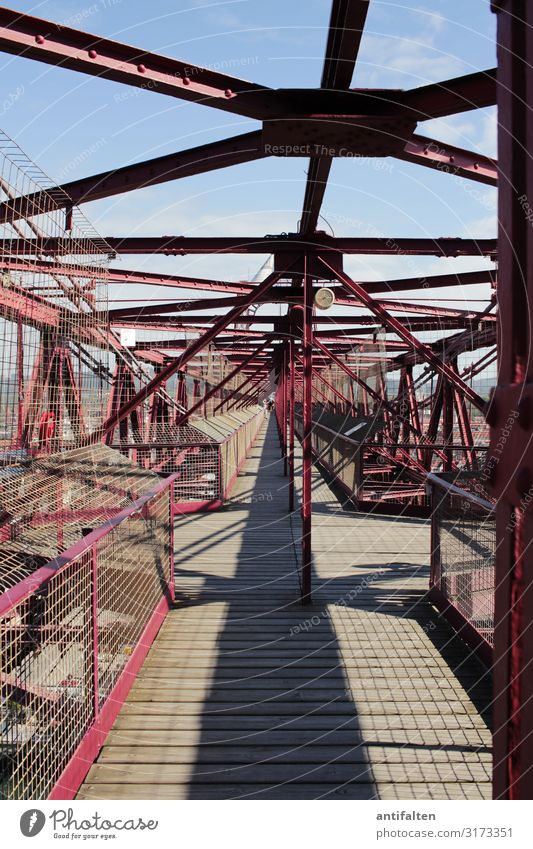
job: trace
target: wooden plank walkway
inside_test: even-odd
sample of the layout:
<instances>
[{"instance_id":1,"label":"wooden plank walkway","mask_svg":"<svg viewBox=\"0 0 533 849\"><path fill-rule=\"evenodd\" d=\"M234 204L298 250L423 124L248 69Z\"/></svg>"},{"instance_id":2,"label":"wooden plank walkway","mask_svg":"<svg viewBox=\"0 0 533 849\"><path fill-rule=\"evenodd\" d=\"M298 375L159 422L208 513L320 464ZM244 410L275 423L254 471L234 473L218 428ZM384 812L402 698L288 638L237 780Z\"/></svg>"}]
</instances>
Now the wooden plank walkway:
<instances>
[{"instance_id":1,"label":"wooden plank walkway","mask_svg":"<svg viewBox=\"0 0 533 849\"><path fill-rule=\"evenodd\" d=\"M297 601L299 518L287 516L287 479L283 477L274 418L270 419L254 448L227 507L215 513L183 517L175 525L177 599L98 758L79 793L80 799L273 799L490 799L490 734L484 718L490 698L488 675L425 600L430 530L425 522L363 515L341 507L317 471L314 476L313 496L314 604L303 609Z\"/></svg>"}]
</instances>

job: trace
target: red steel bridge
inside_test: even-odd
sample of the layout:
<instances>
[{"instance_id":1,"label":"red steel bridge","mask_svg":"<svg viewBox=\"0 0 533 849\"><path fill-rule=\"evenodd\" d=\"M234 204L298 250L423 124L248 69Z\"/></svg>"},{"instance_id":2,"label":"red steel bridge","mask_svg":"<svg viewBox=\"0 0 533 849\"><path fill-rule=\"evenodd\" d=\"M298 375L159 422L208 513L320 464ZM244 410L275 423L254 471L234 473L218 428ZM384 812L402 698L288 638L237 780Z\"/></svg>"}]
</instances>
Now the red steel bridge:
<instances>
[{"instance_id":1,"label":"red steel bridge","mask_svg":"<svg viewBox=\"0 0 533 849\"><path fill-rule=\"evenodd\" d=\"M2 234L0 305L0 504L1 795L13 799L126 798L533 798L532 558L533 424L530 286L533 236L530 219L533 8L523 0L492 0L498 24L498 66L411 90L351 88L370 1L333 0L320 86L276 89L0 7L0 50L18 57L198 104L258 123L251 132L55 185L6 134L0 134L0 223ZM88 202L269 157L304 157L308 166L301 212L292 232L213 237L98 235L81 210ZM499 189L499 239L395 236L335 237L320 229L321 208L333 159L346 156L400 160ZM256 254L270 259L254 279L234 281L126 269L117 257ZM419 133L421 122L498 105L499 161ZM345 256L400 257L472 257L480 270L379 280L354 279L345 269ZM481 307L458 309L438 291L479 286ZM120 283L131 298L128 306L110 304L109 287Z\"/></svg>"}]
</instances>

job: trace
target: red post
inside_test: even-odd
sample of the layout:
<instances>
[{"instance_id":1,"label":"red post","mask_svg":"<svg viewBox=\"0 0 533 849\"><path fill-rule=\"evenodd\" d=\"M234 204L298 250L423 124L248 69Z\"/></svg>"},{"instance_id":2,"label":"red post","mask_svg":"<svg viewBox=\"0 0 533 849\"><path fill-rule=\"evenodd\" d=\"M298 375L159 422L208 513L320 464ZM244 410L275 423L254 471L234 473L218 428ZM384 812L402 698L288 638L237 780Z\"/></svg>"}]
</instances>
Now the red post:
<instances>
[{"instance_id":1,"label":"red post","mask_svg":"<svg viewBox=\"0 0 533 849\"><path fill-rule=\"evenodd\" d=\"M533 62L533 5L522 0L493 0L492 6L498 17L498 60L499 236L498 240L499 274L498 288L499 314L498 384L489 408L491 444L486 466L490 477L492 495L497 499L496 516L495 620L493 673L494 687L493 795L495 799L529 800L533 798L533 652L533 570L533 518L532 514L533 444L533 365L532 361L533 277L532 271L533 241L530 212L533 195L533 165L530 152L533 128L531 74Z\"/></svg>"},{"instance_id":2,"label":"red post","mask_svg":"<svg viewBox=\"0 0 533 849\"><path fill-rule=\"evenodd\" d=\"M313 302L312 279L307 273L307 258L304 256L304 277L303 281L304 297L303 336L303 405L302 428L302 503L301 507L302 529L302 559L301 582L301 596L303 605L311 603L312 535L312 467L311 439L312 423L312 351L313 345L312 334Z\"/></svg>"},{"instance_id":3,"label":"red post","mask_svg":"<svg viewBox=\"0 0 533 849\"><path fill-rule=\"evenodd\" d=\"M282 417L282 446L284 462L284 476L287 476L288 472L287 428L288 400L288 379L288 354L286 346L283 356L283 394Z\"/></svg>"},{"instance_id":4,"label":"red post","mask_svg":"<svg viewBox=\"0 0 533 849\"><path fill-rule=\"evenodd\" d=\"M22 320L19 318L17 325L17 439L16 444L17 448L22 447L22 442L24 422L24 346L23 327Z\"/></svg>"},{"instance_id":5,"label":"red post","mask_svg":"<svg viewBox=\"0 0 533 849\"><path fill-rule=\"evenodd\" d=\"M291 337L289 344L289 504L288 509L291 514L294 509L294 436L295 414L294 408L295 400L295 393L294 372L295 368L294 341Z\"/></svg>"},{"instance_id":6,"label":"red post","mask_svg":"<svg viewBox=\"0 0 533 849\"><path fill-rule=\"evenodd\" d=\"M443 387L444 396L443 399L443 442L448 446L445 450L445 454L444 471L448 472L452 470L453 466L453 448L451 447L453 443L453 390L448 381L444 378Z\"/></svg>"},{"instance_id":7,"label":"red post","mask_svg":"<svg viewBox=\"0 0 533 849\"><path fill-rule=\"evenodd\" d=\"M90 553L91 559L91 591L92 601L91 605L92 643L92 666L93 688L93 717L95 721L99 715L99 677L98 654L98 574L97 551L97 545L95 542L91 547Z\"/></svg>"}]
</instances>

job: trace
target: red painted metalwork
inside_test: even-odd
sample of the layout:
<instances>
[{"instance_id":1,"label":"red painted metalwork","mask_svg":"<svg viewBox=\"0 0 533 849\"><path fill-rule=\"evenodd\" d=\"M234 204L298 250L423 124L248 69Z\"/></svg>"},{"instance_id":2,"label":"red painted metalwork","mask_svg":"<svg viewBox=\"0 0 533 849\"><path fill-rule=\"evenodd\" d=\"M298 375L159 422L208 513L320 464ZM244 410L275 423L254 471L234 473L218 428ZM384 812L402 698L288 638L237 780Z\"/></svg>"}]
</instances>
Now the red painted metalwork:
<instances>
[{"instance_id":1,"label":"red painted metalwork","mask_svg":"<svg viewBox=\"0 0 533 849\"><path fill-rule=\"evenodd\" d=\"M396 158L434 169L444 173L462 177L490 185L497 186L497 162L490 158L429 138L420 135L414 134L407 142L403 151L395 154Z\"/></svg>"},{"instance_id":2,"label":"red painted metalwork","mask_svg":"<svg viewBox=\"0 0 533 849\"><path fill-rule=\"evenodd\" d=\"M261 146L261 131L257 131L222 141L212 143L129 166L121 167L86 178L59 186L54 189L54 199L58 207L62 208L131 191L209 171L261 158L265 155ZM0 224L37 215L43 204L43 193L21 197L8 203L0 204Z\"/></svg>"},{"instance_id":3,"label":"red painted metalwork","mask_svg":"<svg viewBox=\"0 0 533 849\"><path fill-rule=\"evenodd\" d=\"M105 240L113 254L150 255L176 255L225 253L293 255L314 249L325 256L329 252L352 255L399 255L454 257L463 256L496 257L498 240L489 238L473 239L468 238L340 237L336 238L317 232L309 235L291 234L272 236L214 237L188 237L171 235L159 237L108 236ZM75 247L69 239L45 237L37 239L12 239L5 242L5 250L15 256L30 255L60 256L75 253Z\"/></svg>"},{"instance_id":4,"label":"red painted metalwork","mask_svg":"<svg viewBox=\"0 0 533 849\"><path fill-rule=\"evenodd\" d=\"M302 604L311 604L312 574L312 468L311 434L312 428L312 360L313 338L313 299L312 278L306 273L307 257L304 257L303 300L303 337L302 342L303 364L302 442L302 492L301 513L302 535L301 588Z\"/></svg>"},{"instance_id":5,"label":"red painted metalwork","mask_svg":"<svg viewBox=\"0 0 533 849\"><path fill-rule=\"evenodd\" d=\"M207 330L201 338L192 342L178 359L164 368L129 401L103 423L101 433L93 437L94 442L104 436L118 424L124 418L134 410L169 378L176 372L183 368L195 355L209 344L227 325L240 316L253 301L255 292L244 297L242 302L227 314L222 316L216 321L211 329ZM271 275L257 288L257 292L262 295L267 293L273 284L282 275L278 274Z\"/></svg>"},{"instance_id":6,"label":"red painted metalwork","mask_svg":"<svg viewBox=\"0 0 533 849\"><path fill-rule=\"evenodd\" d=\"M412 335L405 325L392 316L358 284L343 273L339 273L339 277L345 286L353 291L381 321L407 343L426 361L447 378L448 382L459 390L481 411L485 410L486 402L473 389L460 378L458 374L441 359L434 354L430 347L421 342ZM328 267L332 268L322 256L321 261Z\"/></svg>"},{"instance_id":7,"label":"red painted metalwork","mask_svg":"<svg viewBox=\"0 0 533 849\"><path fill-rule=\"evenodd\" d=\"M506 450L508 472L521 460L520 479L505 479L499 466L492 481L499 498L499 571L496 624L496 735L495 794L526 799L533 722L521 708L533 687L522 671L533 652L533 638L524 635L524 619L530 607L526 584L530 522L523 500L531 481L528 398L530 309L525 293L531 236L524 205L532 191L528 181L522 201L511 193L529 174L526 71L533 47L519 17L525 6L517 0L498 1L500 40L500 161L417 134L416 122L493 105L497 97L494 69L405 91L350 88L369 3L333 0L320 89L272 89L6 9L0 8L0 49L51 65L189 100L263 122L260 130L83 178L48 190L4 191L0 222L4 229L2 268L9 284L0 286L0 317L13 325L17 356L9 366L17 381L12 448L42 452L58 448L67 422L76 447L103 441L162 475L176 469L174 494L189 492L173 506L175 515L222 505L264 417L255 404L275 388L276 411L285 473L289 475L289 511L295 506L294 445L296 422L303 442L301 598L309 604L312 590L312 457L319 461L328 446L344 444L350 462L357 453L357 468L350 481L337 470L340 484L361 509L428 511L424 487L432 472L474 476L482 462L486 432L481 415L487 403L472 381L493 362L498 317L489 306L478 311L431 304L427 289L497 283L496 268L467 273L356 282L343 271L343 255L498 257L496 239L333 237L317 229L332 162L342 147L355 155L390 156L494 187L500 172L500 289L503 293L501 384L491 409L500 428L508 412L521 403L520 435ZM99 250L106 255L271 254L274 271L262 282L216 280L79 264L72 258L84 254L75 237L75 205L273 155L272 146L305 139L329 144L330 155L311 154L298 232L252 237L123 236L105 239ZM215 299L152 301L112 309L107 316L96 311L93 287L104 282L217 292ZM98 698L99 675L93 670L93 726L51 796L67 799L100 745L115 708ZM433 600L464 634L488 643L472 608L436 579L437 561L432 568ZM238 441L237 466L229 472L221 454L195 427L202 417L249 418L227 438ZM89 320L65 328L63 310L46 287L23 287L17 279L26 275L43 276L91 310ZM105 386L107 414L86 416L84 379L90 370ZM325 282L334 289L337 305L352 314L312 314L316 287ZM359 444L342 434L339 418L374 419L379 425ZM51 197L61 214L61 228L43 232L31 219ZM147 640L152 639L165 608L165 598L146 625ZM251 308L260 304L282 304L287 314L256 314ZM144 333L131 347L118 341L120 329ZM334 417L338 432L313 423L316 412ZM139 644L125 668L134 675L145 654ZM417 291L417 304L393 300L398 292ZM39 337L31 357L23 348L28 331ZM112 695L120 702L128 688L124 678ZM511 542L506 541L505 527L517 515ZM113 351L109 366L103 366L98 351ZM49 521L49 511L35 512L34 522ZM93 587L99 564L91 548ZM98 657L93 614L92 655ZM483 351L477 363L467 361L475 349ZM420 333L433 333L432 341L420 341ZM459 331L442 339L441 331Z\"/></svg>"},{"instance_id":8,"label":"red painted metalwork","mask_svg":"<svg viewBox=\"0 0 533 849\"><path fill-rule=\"evenodd\" d=\"M499 305L500 313L498 386L491 401L488 418L491 428L491 446L486 466L493 496L497 499L496 518L496 593L494 659L494 749L493 794L496 799L533 799L533 718L532 713L533 681L530 673L533 657L531 559L532 555L531 486L533 459L531 404L532 358L532 266L533 233L528 212L532 191L533 172L530 154L532 131L531 115L532 109L531 71L533 57L533 10L531 4L512 0L494 0L492 7L497 14L498 44L498 87L500 182L498 218L499 222Z\"/></svg>"},{"instance_id":9,"label":"red painted metalwork","mask_svg":"<svg viewBox=\"0 0 533 849\"><path fill-rule=\"evenodd\" d=\"M71 633L69 642L74 646L86 637L89 651L77 652L76 680L92 681L85 689L83 706L63 693L60 708L52 715L37 708L38 694L27 708L28 714L33 706L36 729L21 765L16 766L6 785L13 783L13 793L8 792L9 798L73 798L99 750L134 680L134 674L140 666L171 602L173 578L169 544L173 477L167 479L63 553L0 596L0 617L3 634L3 655L16 661L18 638L11 626L12 621L24 621L25 612L35 599L44 598L50 614L62 615L63 621L56 618L53 630L39 637L35 627L32 642L34 647L20 673L20 686L32 670L31 654L41 655L59 643L65 653L66 636L61 634L61 626L71 621L73 612L84 599L80 592L86 593L87 610L77 615L87 617L80 629L84 634ZM159 526L159 539L149 532L154 546L151 576L154 583L144 598L138 597L135 602L136 622L130 636L135 640L130 660L119 663L118 646L113 645L101 622L102 605L110 608L107 621L111 622L111 610L116 603L115 572L111 580L106 574L111 567L106 560L106 547L111 543L120 548L123 528L128 536L128 523L144 522L146 518ZM107 651L117 650L116 664L112 676L101 668L97 643L105 638ZM54 680L43 679L39 690L56 690ZM31 770L32 757L46 766L41 772ZM37 660L34 668L46 674L47 666ZM82 739L72 756L69 746L77 739ZM113 688L104 695L101 691L102 684L109 685L111 680ZM147 557L148 544L144 545L142 557ZM104 588L102 601L96 586ZM129 586L120 588L126 598ZM128 572L124 571L122 579L128 581Z\"/></svg>"}]
</instances>

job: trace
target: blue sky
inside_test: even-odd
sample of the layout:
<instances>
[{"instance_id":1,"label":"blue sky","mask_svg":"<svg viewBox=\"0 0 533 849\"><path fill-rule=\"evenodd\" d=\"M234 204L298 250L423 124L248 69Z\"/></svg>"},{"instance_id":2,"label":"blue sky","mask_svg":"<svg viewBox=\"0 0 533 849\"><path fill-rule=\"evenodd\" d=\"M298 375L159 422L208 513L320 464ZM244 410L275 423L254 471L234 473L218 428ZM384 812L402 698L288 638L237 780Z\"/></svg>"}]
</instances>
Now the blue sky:
<instances>
[{"instance_id":1,"label":"blue sky","mask_svg":"<svg viewBox=\"0 0 533 849\"><path fill-rule=\"evenodd\" d=\"M64 181L257 128L256 122L197 105L21 59L0 54L0 124L51 178ZM329 0L198 2L128 2L121 0L21 2L18 10L220 70L231 64L230 74L275 87L319 85L330 10ZM102 235L259 235L296 229L303 199L307 159L271 158L85 205L83 209ZM337 235L450 236L492 236L496 234L496 190L391 159L358 161L338 158L334 162L323 208L322 228ZM491 14L489 0L443 0L404 2L372 0L353 86L409 88L495 66L495 16ZM125 257L118 261L125 267L235 279L254 275L262 257ZM491 155L496 155L495 109L488 109L418 125L419 132ZM483 268L483 259L381 258L347 258L346 269L362 280ZM482 296L481 287L461 293L464 298Z\"/></svg>"}]
</instances>

